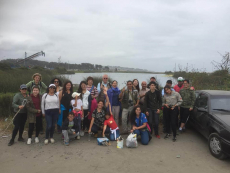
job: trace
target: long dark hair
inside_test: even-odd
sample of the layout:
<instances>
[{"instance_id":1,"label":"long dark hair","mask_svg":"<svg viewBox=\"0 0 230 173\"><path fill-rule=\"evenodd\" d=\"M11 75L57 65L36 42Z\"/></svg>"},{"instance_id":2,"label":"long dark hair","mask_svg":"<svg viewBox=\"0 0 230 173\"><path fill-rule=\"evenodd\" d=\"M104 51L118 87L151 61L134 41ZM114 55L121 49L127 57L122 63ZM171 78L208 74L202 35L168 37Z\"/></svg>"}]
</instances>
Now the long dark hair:
<instances>
[{"instance_id":1,"label":"long dark hair","mask_svg":"<svg viewBox=\"0 0 230 173\"><path fill-rule=\"evenodd\" d=\"M82 100L82 89L81 85L84 83L86 85L88 84L84 81L81 81L79 85L78 90L78 91L76 92L81 93L80 97Z\"/></svg>"},{"instance_id":2,"label":"long dark hair","mask_svg":"<svg viewBox=\"0 0 230 173\"><path fill-rule=\"evenodd\" d=\"M69 82L71 85L70 92L72 95L73 91L73 85L71 81L66 81L63 86L63 93L67 91L66 88L66 86Z\"/></svg>"},{"instance_id":3,"label":"long dark hair","mask_svg":"<svg viewBox=\"0 0 230 173\"><path fill-rule=\"evenodd\" d=\"M135 112L137 108L141 108L140 109L142 108L139 106L135 106L131 112L130 121L131 119L131 124L134 125L137 123L135 121L136 117L136 112Z\"/></svg>"},{"instance_id":4,"label":"long dark hair","mask_svg":"<svg viewBox=\"0 0 230 173\"><path fill-rule=\"evenodd\" d=\"M138 91L139 93L140 89L139 84L139 81L136 79L134 79L133 82L134 84L134 81L137 80L138 84L139 85L135 86L133 84L133 87L135 87Z\"/></svg>"},{"instance_id":5,"label":"long dark hair","mask_svg":"<svg viewBox=\"0 0 230 173\"><path fill-rule=\"evenodd\" d=\"M57 79L59 82L59 86L62 86L62 81L58 78L56 77L52 79L51 82L53 84L55 79Z\"/></svg>"}]
</instances>

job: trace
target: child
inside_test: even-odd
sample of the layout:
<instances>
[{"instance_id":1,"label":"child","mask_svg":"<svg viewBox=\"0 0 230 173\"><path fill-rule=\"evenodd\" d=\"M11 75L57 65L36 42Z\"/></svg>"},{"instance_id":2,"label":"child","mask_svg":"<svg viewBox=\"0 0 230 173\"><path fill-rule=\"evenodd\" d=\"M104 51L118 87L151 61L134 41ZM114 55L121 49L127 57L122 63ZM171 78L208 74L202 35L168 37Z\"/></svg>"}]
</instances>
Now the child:
<instances>
[{"instance_id":1,"label":"child","mask_svg":"<svg viewBox=\"0 0 230 173\"><path fill-rule=\"evenodd\" d=\"M67 119L64 122L62 126L62 133L64 137L64 145L68 146L69 144L69 136L73 136L71 137L75 138L79 132L80 127L79 126L78 119L74 118L74 113L72 112L70 112Z\"/></svg>"},{"instance_id":2,"label":"child","mask_svg":"<svg viewBox=\"0 0 230 173\"><path fill-rule=\"evenodd\" d=\"M73 99L71 100L71 104L73 108L73 112L75 116L75 117L78 121L79 125L79 132L80 134L81 127L81 120L84 116L83 115L84 110L83 112L83 104L81 99L80 98L80 93L74 92L72 95ZM79 133L77 136L78 141L80 139L80 135Z\"/></svg>"},{"instance_id":3,"label":"child","mask_svg":"<svg viewBox=\"0 0 230 173\"><path fill-rule=\"evenodd\" d=\"M118 140L116 139L120 136L119 129L116 123L112 114L110 102L109 105L109 112L106 112L105 118L106 120L104 121L103 136L104 138L105 134L105 131L107 127L107 125L110 129L110 139L111 141Z\"/></svg>"}]
</instances>

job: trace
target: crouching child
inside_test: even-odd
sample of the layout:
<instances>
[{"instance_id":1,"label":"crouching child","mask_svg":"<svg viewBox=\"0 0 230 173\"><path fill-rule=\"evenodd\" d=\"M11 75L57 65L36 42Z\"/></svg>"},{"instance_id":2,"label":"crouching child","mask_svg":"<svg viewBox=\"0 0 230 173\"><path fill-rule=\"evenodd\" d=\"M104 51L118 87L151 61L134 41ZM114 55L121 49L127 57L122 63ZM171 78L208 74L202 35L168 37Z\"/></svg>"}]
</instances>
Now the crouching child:
<instances>
[{"instance_id":1,"label":"crouching child","mask_svg":"<svg viewBox=\"0 0 230 173\"><path fill-rule=\"evenodd\" d=\"M65 121L62 126L62 133L64 137L64 145L68 146L69 144L69 139L72 138L76 138L76 137L79 133L79 129L80 129L79 125L78 120L77 118L74 118L74 113L72 112L70 112L67 119Z\"/></svg>"},{"instance_id":2,"label":"crouching child","mask_svg":"<svg viewBox=\"0 0 230 173\"><path fill-rule=\"evenodd\" d=\"M104 124L103 131L103 137L105 137L105 133L107 126L110 128L110 140L113 141L118 140L116 139L120 136L119 129L119 128L116 123L112 114L110 102L109 105L109 111L106 112Z\"/></svg>"}]
</instances>

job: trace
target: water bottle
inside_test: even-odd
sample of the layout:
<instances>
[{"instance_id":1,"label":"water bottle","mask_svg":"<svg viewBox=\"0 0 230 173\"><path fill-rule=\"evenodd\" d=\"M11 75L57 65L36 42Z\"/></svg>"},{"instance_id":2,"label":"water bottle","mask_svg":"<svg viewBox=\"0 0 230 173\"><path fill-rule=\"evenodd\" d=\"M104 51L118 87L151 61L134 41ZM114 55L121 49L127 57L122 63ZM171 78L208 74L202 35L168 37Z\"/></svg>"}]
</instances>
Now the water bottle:
<instances>
[{"instance_id":1,"label":"water bottle","mask_svg":"<svg viewBox=\"0 0 230 173\"><path fill-rule=\"evenodd\" d=\"M91 131L89 134L88 132L88 141L92 140L91 139L91 133L92 135Z\"/></svg>"}]
</instances>

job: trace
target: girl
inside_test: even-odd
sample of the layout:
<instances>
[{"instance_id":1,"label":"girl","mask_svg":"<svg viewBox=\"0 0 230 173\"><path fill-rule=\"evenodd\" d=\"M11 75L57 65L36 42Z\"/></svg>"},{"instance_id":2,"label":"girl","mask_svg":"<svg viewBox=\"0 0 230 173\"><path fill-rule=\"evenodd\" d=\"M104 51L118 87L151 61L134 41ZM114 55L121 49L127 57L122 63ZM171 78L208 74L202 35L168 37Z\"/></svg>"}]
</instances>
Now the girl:
<instances>
[{"instance_id":1,"label":"girl","mask_svg":"<svg viewBox=\"0 0 230 173\"><path fill-rule=\"evenodd\" d=\"M136 90L139 94L140 89L139 85L139 81L136 79L133 80L133 86L135 92Z\"/></svg>"},{"instance_id":2,"label":"girl","mask_svg":"<svg viewBox=\"0 0 230 173\"><path fill-rule=\"evenodd\" d=\"M56 123L59 112L59 105L60 107L58 95L55 93L56 89L55 85L51 83L47 89L47 90L46 94L43 95L42 100L41 106L42 110L43 117L44 115L47 123L46 130L46 138L44 142L46 144L48 144L49 140L48 142L49 137L52 144L53 143L56 141L53 138L54 131L55 127L55 123Z\"/></svg>"},{"instance_id":3,"label":"girl","mask_svg":"<svg viewBox=\"0 0 230 173\"><path fill-rule=\"evenodd\" d=\"M26 111L24 102L27 101L28 98L26 92L27 94L27 86L24 84L23 83L20 87L20 92L14 95L16 96L13 97L13 101L12 105L15 113L19 111L19 112L16 116L13 121L14 127L12 134L12 137L9 143L8 142L8 146L10 146L14 144L14 140L19 130L19 136L18 141L24 142L24 138L23 140L22 136L24 129L24 128L27 118L27 111Z\"/></svg>"},{"instance_id":4,"label":"girl","mask_svg":"<svg viewBox=\"0 0 230 173\"><path fill-rule=\"evenodd\" d=\"M132 128L131 133L134 133L141 136L141 142L143 145L147 145L148 144L150 139L149 136L150 136L148 131L147 130L147 119L144 113L141 113L141 111L140 106L135 106L131 114L131 118Z\"/></svg>"},{"instance_id":5,"label":"girl","mask_svg":"<svg viewBox=\"0 0 230 173\"><path fill-rule=\"evenodd\" d=\"M34 86L32 89L32 93L28 99L28 102L26 106L27 108L28 118L29 122L28 139L27 144L30 145L32 140L32 136L34 128L35 122L36 124L36 132L35 143L39 143L38 135L39 135L41 127L42 122L41 107L41 95L39 93L39 88L38 86Z\"/></svg>"},{"instance_id":6,"label":"girl","mask_svg":"<svg viewBox=\"0 0 230 173\"><path fill-rule=\"evenodd\" d=\"M115 140L120 136L119 129L113 117L112 111L111 110L111 106L109 102L109 110L111 111L107 112L106 113L105 118L106 120L104 121L103 136L104 138L105 134L105 133L107 126L110 128L110 140L113 141Z\"/></svg>"}]
</instances>

